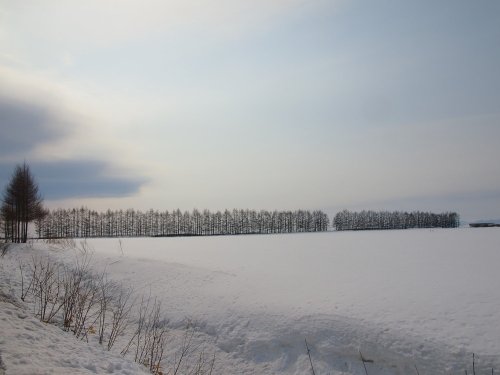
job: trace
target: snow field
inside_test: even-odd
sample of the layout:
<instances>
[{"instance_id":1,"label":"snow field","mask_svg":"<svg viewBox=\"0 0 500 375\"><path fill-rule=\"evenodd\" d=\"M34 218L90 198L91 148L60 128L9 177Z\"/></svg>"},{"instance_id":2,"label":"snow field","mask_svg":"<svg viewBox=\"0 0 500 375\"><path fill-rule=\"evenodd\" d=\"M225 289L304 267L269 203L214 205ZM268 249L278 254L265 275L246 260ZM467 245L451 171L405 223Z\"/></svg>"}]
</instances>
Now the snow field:
<instances>
[{"instance_id":1,"label":"snow field","mask_svg":"<svg viewBox=\"0 0 500 375\"><path fill-rule=\"evenodd\" d=\"M215 374L303 374L311 371L303 339L307 339L317 374L365 374L359 351L374 363L365 363L370 374L415 374L415 364L421 374L463 374L466 368L471 373L472 353L477 353L476 371L491 374L491 366L500 372L500 280L497 270L500 260L500 228L478 229L458 229L354 232L256 236L179 238L145 238L121 239L98 239L86 241L95 251L93 258L96 269L105 268L110 278L134 287L138 294L150 293L162 301L173 335L167 354L172 359L182 341L183 327L188 319L196 325L196 342L204 353L216 355ZM61 261L72 262L75 254L38 243L22 252L10 252L2 261L2 285L9 285L9 296L18 293L17 264L19 259L28 259L33 252L50 254ZM0 342L0 353L7 368L22 369L13 359L11 345L4 340ZM79 371L104 372L106 365L87 370L84 363L77 363ZM113 373L126 373L122 364Z\"/></svg>"}]
</instances>

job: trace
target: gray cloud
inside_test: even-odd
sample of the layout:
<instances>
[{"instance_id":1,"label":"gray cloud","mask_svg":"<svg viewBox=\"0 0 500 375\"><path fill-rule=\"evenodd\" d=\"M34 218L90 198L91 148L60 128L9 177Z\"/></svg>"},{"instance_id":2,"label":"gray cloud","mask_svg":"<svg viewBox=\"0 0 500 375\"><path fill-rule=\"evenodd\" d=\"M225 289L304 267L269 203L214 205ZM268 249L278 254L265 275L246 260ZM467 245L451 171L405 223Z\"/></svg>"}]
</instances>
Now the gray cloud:
<instances>
[{"instance_id":1,"label":"gray cloud","mask_svg":"<svg viewBox=\"0 0 500 375\"><path fill-rule=\"evenodd\" d=\"M39 162L29 163L33 174L38 182L42 194L46 199L53 200L71 198L88 198L121 197L130 196L138 192L140 188L146 182L146 179L134 176L113 176L106 173L113 167L102 161L92 160L66 160L68 161ZM4 186L7 184L14 167L12 163L0 163L0 186Z\"/></svg>"},{"instance_id":2,"label":"gray cloud","mask_svg":"<svg viewBox=\"0 0 500 375\"><path fill-rule=\"evenodd\" d=\"M0 157L11 156L19 156L23 157L32 150L35 146L54 140L58 139L65 135L63 129L59 129L54 125L58 123L56 116L51 112L50 108L37 103L25 102L0 95Z\"/></svg>"},{"instance_id":3,"label":"gray cloud","mask_svg":"<svg viewBox=\"0 0 500 375\"><path fill-rule=\"evenodd\" d=\"M37 146L64 139L70 135L70 130L79 125L77 119L72 119L60 107L58 113L54 110L57 106L42 99L36 100L22 100L9 97L6 93L0 93L0 189L4 188L8 182L16 162L21 164L25 158L29 158ZM107 172L116 170L113 163L97 159L85 160L69 158L65 160L57 160L35 161L29 163L36 178L39 183L41 193L47 199L53 200L71 198L116 197L129 196L135 194L146 181L143 177L132 176L121 176L111 175Z\"/></svg>"}]
</instances>

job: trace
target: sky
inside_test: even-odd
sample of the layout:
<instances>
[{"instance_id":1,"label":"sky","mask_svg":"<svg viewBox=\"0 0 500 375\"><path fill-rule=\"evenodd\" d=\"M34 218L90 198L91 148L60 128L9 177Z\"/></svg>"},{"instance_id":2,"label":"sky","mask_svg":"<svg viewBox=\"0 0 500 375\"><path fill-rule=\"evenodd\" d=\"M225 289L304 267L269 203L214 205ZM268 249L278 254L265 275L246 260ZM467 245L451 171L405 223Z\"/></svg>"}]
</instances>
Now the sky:
<instances>
[{"instance_id":1,"label":"sky","mask_svg":"<svg viewBox=\"0 0 500 375\"><path fill-rule=\"evenodd\" d=\"M321 209L332 215L342 209L367 209L457 211L464 220L500 218L500 2L493 0L396 1L306 0L160 0L14 1L0 0L0 189L6 185L16 163L29 162L48 207L124 208L174 210L242 208L261 209Z\"/></svg>"}]
</instances>

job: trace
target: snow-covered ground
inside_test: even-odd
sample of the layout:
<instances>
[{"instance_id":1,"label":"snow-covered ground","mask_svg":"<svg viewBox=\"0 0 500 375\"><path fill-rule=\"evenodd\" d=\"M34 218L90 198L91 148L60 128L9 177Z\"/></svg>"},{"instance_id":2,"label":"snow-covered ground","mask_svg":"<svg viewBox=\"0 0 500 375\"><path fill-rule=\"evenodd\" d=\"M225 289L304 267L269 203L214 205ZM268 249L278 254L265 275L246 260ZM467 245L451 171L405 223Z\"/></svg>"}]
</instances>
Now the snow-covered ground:
<instances>
[{"instance_id":1,"label":"snow-covered ground","mask_svg":"<svg viewBox=\"0 0 500 375\"><path fill-rule=\"evenodd\" d=\"M420 374L463 374L466 369L472 374L472 352L476 353L476 372L491 373L491 367L500 370L500 228L460 228L443 230L380 231L254 236L171 238L103 239L89 240L96 268L106 268L110 278L133 286L138 293L152 294L161 300L173 330L178 330L188 318L196 323L198 341L203 344L204 352L216 354L215 374L300 374L311 373L304 340L308 341L316 374L366 374L358 352L374 362L365 364L369 374L415 374L417 367ZM23 335L28 324L38 326L33 318L21 318L29 313L0 299L0 354L9 374L22 373L23 365L16 356L21 347L38 341ZM2 289L9 297L18 294L18 259L28 261L32 253L48 253L68 263L75 257L72 251L54 250L40 242L32 247L10 252L0 260ZM118 353L108 359L98 349L85 346L84 358L96 355L94 366L89 371L84 361L73 362L81 371L126 373L134 364L129 362L119 363ZM52 373L46 340L29 350L41 353L37 366L44 366L42 358L47 358L47 369L38 373ZM73 345L64 341L63 346L72 352ZM53 331L56 327L36 327ZM65 340L75 340L70 334Z\"/></svg>"},{"instance_id":2,"label":"snow-covered ground","mask_svg":"<svg viewBox=\"0 0 500 375\"><path fill-rule=\"evenodd\" d=\"M85 343L64 332L56 326L42 323L19 305L8 296L0 295L0 355L6 369L6 374L26 375L43 374L81 374L110 373L128 375L150 373L132 361L123 359L120 355L101 350L99 346ZM4 371L0 368L0 374Z\"/></svg>"}]
</instances>

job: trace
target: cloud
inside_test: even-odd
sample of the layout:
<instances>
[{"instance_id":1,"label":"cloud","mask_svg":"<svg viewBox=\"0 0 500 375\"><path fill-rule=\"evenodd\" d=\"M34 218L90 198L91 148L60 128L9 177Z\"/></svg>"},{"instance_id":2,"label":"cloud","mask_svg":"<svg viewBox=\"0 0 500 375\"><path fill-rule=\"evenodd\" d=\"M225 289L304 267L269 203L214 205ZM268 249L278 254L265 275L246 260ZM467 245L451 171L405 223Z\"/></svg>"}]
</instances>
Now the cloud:
<instances>
[{"instance_id":1,"label":"cloud","mask_svg":"<svg viewBox=\"0 0 500 375\"><path fill-rule=\"evenodd\" d=\"M121 155L119 142L111 142L93 107L77 100L70 90L32 74L27 74L0 66L0 190L6 186L16 163L28 162L40 186L41 192L47 200L60 200L70 198L128 197L137 193L148 180L139 173L123 172L122 165L131 165L123 156L118 160L116 155Z\"/></svg>"},{"instance_id":2,"label":"cloud","mask_svg":"<svg viewBox=\"0 0 500 375\"><path fill-rule=\"evenodd\" d=\"M37 182L38 182L42 195L49 200L58 200L70 198L92 198L127 197L138 193L142 185L148 181L144 177L118 175L114 174L112 165L103 161L95 160L65 160L63 161L36 161L29 164ZM0 183L2 187L7 184L14 167L13 163L0 163Z\"/></svg>"},{"instance_id":3,"label":"cloud","mask_svg":"<svg viewBox=\"0 0 500 375\"><path fill-rule=\"evenodd\" d=\"M65 135L64 130L53 126L57 121L54 115L49 109L37 103L30 103L11 98L6 97L0 94L0 132L2 136L0 139L0 157L13 156L23 156L30 153L37 145L59 139Z\"/></svg>"},{"instance_id":4,"label":"cloud","mask_svg":"<svg viewBox=\"0 0 500 375\"><path fill-rule=\"evenodd\" d=\"M59 47L88 48L107 46L133 39L141 39L154 34L169 34L190 29L198 30L205 37L209 34L215 35L219 38L233 38L249 31L259 29L288 13L299 13L310 7L331 7L331 2L312 2L304 0L256 0L250 1L216 0L205 2L182 0L151 0L146 3L135 0L126 0L118 2L111 0L90 0L83 2L72 2L57 0L47 1L42 3L28 0L22 3L11 2L0 5L0 12L4 12L3 29L13 40L24 39L49 40ZM41 30L35 35L28 31L32 29ZM15 44L10 48L17 49Z\"/></svg>"},{"instance_id":5,"label":"cloud","mask_svg":"<svg viewBox=\"0 0 500 375\"><path fill-rule=\"evenodd\" d=\"M144 178L135 176L119 176L113 175L111 171L114 167L107 162L95 160L69 160L67 161L41 162L33 162L33 169L37 174L42 191L47 199L83 198L122 197L134 195L146 181Z\"/></svg>"},{"instance_id":6,"label":"cloud","mask_svg":"<svg viewBox=\"0 0 500 375\"><path fill-rule=\"evenodd\" d=\"M46 156L41 152L42 148L65 142L76 134L82 126L85 117L80 114L85 113L84 109L74 105L76 102L61 85L55 84L38 74L30 73L23 69L13 69L0 65L0 131L2 135L0 139L0 161L18 161L27 158L42 158ZM59 157L63 157L62 150L58 150Z\"/></svg>"}]
</instances>

